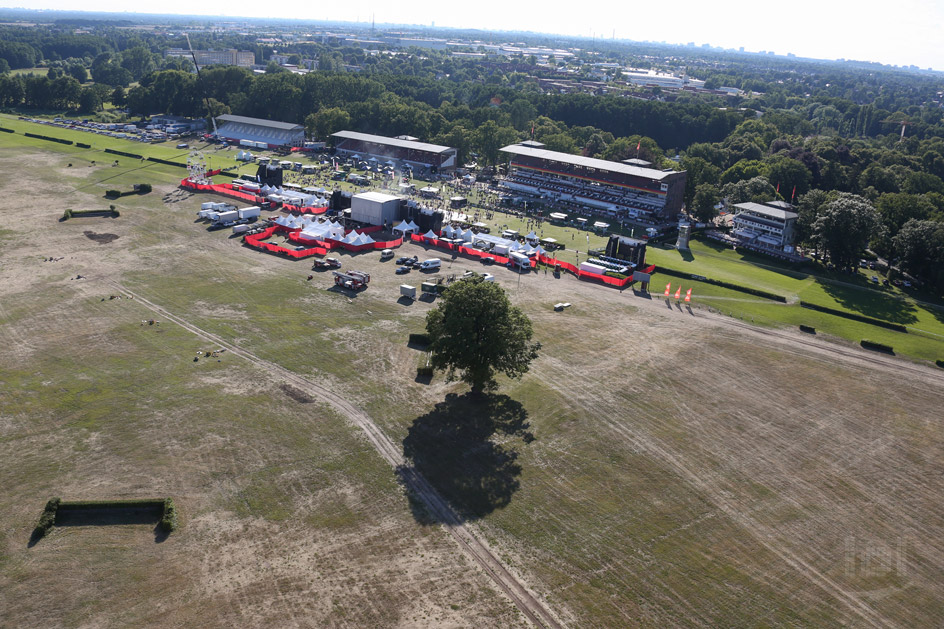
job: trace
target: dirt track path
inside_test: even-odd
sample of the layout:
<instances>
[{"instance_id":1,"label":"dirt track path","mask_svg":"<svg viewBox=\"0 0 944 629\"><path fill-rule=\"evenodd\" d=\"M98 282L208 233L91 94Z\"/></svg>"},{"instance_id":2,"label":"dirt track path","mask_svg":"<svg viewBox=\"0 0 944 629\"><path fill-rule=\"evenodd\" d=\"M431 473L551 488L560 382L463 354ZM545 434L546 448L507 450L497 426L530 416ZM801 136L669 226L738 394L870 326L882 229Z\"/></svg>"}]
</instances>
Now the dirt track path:
<instances>
[{"instance_id":1,"label":"dirt track path","mask_svg":"<svg viewBox=\"0 0 944 629\"><path fill-rule=\"evenodd\" d=\"M563 626L556 617L502 562L494 551L474 533L471 526L462 522L458 515L420 473L407 463L400 449L367 415L333 392L285 368L261 358L244 349L192 324L116 282L108 280L110 284L120 291L133 297L136 302L163 318L178 325L195 335L219 346L247 361L324 401L362 430L373 447L393 468L402 471L401 476L407 487L443 525L458 544L491 578L535 626L557 629Z\"/></svg>"}]
</instances>

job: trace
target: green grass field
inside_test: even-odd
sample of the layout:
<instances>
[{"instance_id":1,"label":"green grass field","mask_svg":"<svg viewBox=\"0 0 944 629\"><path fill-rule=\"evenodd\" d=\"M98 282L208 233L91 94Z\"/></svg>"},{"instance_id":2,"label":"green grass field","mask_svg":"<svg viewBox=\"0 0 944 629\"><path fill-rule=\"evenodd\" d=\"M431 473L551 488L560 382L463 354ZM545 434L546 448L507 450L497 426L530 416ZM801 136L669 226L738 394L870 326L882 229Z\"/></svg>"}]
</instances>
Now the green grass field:
<instances>
[{"instance_id":1,"label":"green grass field","mask_svg":"<svg viewBox=\"0 0 944 629\"><path fill-rule=\"evenodd\" d=\"M0 139L0 164L32 163L21 176L36 198L36 209L27 215L10 196L4 198L0 277L0 388L0 473L10 481L0 501L0 603L11 626L107 626L163 623L179 626L279 626L298 621L321 626L523 626L524 620L442 529L415 508L362 432L324 405L286 389L278 376L225 352L217 361L195 354L215 347L165 319L153 327L140 322L161 316L134 299L111 300L115 281L184 320L348 399L400 447L438 473L429 479L473 521L475 530L570 627L939 625L944 617L941 574L940 388L912 374L840 363L827 352L808 355L645 298L552 274L517 276L495 268L496 279L532 319L542 356L521 382L508 382L487 404L469 399L462 385L415 380L418 352L405 344L409 333L420 331L430 304L396 302L400 277L375 254L341 255L345 268L364 268L374 275L369 289L354 296L333 290L325 273L307 281L310 263L262 254L193 220L204 194L175 200L180 168L120 161L118 168L86 151L5 133ZM69 499L172 495L181 514L181 529L159 544L149 530L131 527L59 528L31 549L25 542L44 502L54 493ZM104 190L152 182L154 193L120 199L121 218L57 221L63 208L105 205ZM704 284L697 298L771 313L768 325L784 325L783 313L807 313ZM459 258L447 261L443 274L483 267ZM907 571L882 558L904 553ZM104 232L119 237L104 245L90 237ZM566 312L552 312L555 301L574 302Z\"/></svg>"},{"instance_id":2,"label":"green grass field","mask_svg":"<svg viewBox=\"0 0 944 629\"><path fill-rule=\"evenodd\" d=\"M772 327L810 325L825 334L852 343L867 339L891 345L900 354L934 362L944 356L944 300L917 290L873 285L867 278L875 272L864 270L853 276L830 272L814 266L798 268L761 255L733 250L711 240L694 238L689 252L680 252L670 247L653 245L648 248L647 261L651 264L782 295L788 299L788 305L784 306L693 280L682 280L685 288L692 287L697 302L737 318ZM73 154L84 162L129 159L103 153L105 147L185 163L190 150L177 150L174 142L148 144L21 121L10 115L0 115L0 125L15 130L16 134L4 134L4 140L25 146L44 147ZM573 263L585 258L587 250L606 246L606 236L573 227L556 226L546 222L528 227L528 218L497 211L490 223L494 231L506 226L526 234L532 227L543 237L554 237L567 249L557 252L558 259ZM799 300L904 325L910 330L905 334L802 308L797 304ZM235 162L236 147L222 149L212 144L203 147L210 168L225 168L248 174L255 172L257 166ZM80 149L22 137L24 130L90 144L93 149ZM187 171L167 166L142 163L143 168L182 177ZM330 182L330 186L357 193L362 188L344 182ZM312 159L292 155L291 160L312 163ZM659 292L661 277L653 281L653 290ZM666 282L678 283L678 278L663 276ZM416 180L418 188L432 183ZM476 202L478 193L472 193L470 199ZM218 184L229 178L218 176ZM443 196L449 196L448 189L443 188Z\"/></svg>"}]
</instances>

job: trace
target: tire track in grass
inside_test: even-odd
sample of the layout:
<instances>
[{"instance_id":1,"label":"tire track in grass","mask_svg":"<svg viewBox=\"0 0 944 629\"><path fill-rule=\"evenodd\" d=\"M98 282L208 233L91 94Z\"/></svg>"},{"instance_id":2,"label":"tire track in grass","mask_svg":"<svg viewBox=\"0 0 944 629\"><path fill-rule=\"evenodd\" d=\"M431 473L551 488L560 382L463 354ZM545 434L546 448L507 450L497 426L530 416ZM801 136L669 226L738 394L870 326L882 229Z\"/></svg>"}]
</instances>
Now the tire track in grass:
<instances>
[{"instance_id":1,"label":"tire track in grass","mask_svg":"<svg viewBox=\"0 0 944 629\"><path fill-rule=\"evenodd\" d=\"M474 533L471 526L462 522L460 517L423 476L405 460L400 449L366 414L335 393L281 366L261 358L242 348L175 315L137 293L130 291L117 282L106 280L115 288L133 297L137 303L199 337L216 344L237 356L325 401L357 427L361 429L374 449L395 469L400 470L403 483L443 525L463 551L473 559L531 622L534 626L553 629L564 627L551 612L504 564L495 552Z\"/></svg>"}]
</instances>

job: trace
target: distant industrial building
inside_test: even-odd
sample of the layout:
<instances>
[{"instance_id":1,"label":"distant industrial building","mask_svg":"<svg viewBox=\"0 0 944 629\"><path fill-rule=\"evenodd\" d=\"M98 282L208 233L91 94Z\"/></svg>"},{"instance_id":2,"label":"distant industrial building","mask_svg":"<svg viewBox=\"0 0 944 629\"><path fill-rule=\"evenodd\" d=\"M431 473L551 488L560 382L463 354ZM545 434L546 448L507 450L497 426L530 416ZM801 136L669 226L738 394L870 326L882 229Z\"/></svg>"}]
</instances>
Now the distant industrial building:
<instances>
[{"instance_id":1,"label":"distant industrial building","mask_svg":"<svg viewBox=\"0 0 944 629\"><path fill-rule=\"evenodd\" d=\"M360 158L368 161L372 159L383 163L392 162L394 166L410 165L414 169L418 168L427 170L432 174L453 172L456 167L457 152L455 148L421 142L407 136L395 138L348 131L342 131L332 134L336 142L336 148L339 154L346 157Z\"/></svg>"},{"instance_id":2,"label":"distant industrial building","mask_svg":"<svg viewBox=\"0 0 944 629\"><path fill-rule=\"evenodd\" d=\"M218 128L218 137L237 144L244 142L265 143L267 148L290 147L299 147L304 145L305 139L305 128L301 125L226 114L216 117Z\"/></svg>"},{"instance_id":3,"label":"distant industrial building","mask_svg":"<svg viewBox=\"0 0 944 629\"><path fill-rule=\"evenodd\" d=\"M735 214L732 218L733 228L732 232L742 245L774 253L785 253L792 254L795 229L798 214L792 211L792 206L786 202L776 201L767 203L759 203L747 202L734 205Z\"/></svg>"},{"instance_id":4,"label":"distant industrial building","mask_svg":"<svg viewBox=\"0 0 944 629\"><path fill-rule=\"evenodd\" d=\"M649 162L634 159L621 163L546 150L539 142L529 141L504 147L500 150L511 156L508 172L501 185L510 190L543 197L559 204L588 208L609 213L615 216L659 222L673 221L682 209L686 172L652 168Z\"/></svg>"},{"instance_id":5,"label":"distant industrial building","mask_svg":"<svg viewBox=\"0 0 944 629\"><path fill-rule=\"evenodd\" d=\"M250 68L255 64L255 54L251 51L239 51L234 49L222 50L194 50L192 56L189 50L178 48L171 48L166 51L165 57L181 57L192 61L195 56L197 64L201 67L212 65L232 65Z\"/></svg>"}]
</instances>

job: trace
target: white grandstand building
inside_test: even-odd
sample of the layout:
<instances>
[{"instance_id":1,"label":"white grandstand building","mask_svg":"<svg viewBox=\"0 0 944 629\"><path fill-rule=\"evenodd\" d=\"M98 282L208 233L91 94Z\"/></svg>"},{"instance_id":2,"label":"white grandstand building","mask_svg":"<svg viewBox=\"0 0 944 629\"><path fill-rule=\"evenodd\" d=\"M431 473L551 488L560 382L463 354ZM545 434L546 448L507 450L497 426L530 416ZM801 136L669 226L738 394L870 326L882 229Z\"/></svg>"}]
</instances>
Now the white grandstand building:
<instances>
[{"instance_id":1,"label":"white grandstand building","mask_svg":"<svg viewBox=\"0 0 944 629\"><path fill-rule=\"evenodd\" d=\"M244 142L263 143L272 149L280 147L295 146L303 146L305 139L305 128L301 125L226 114L215 118L219 126L217 133L218 137L237 144Z\"/></svg>"}]
</instances>

